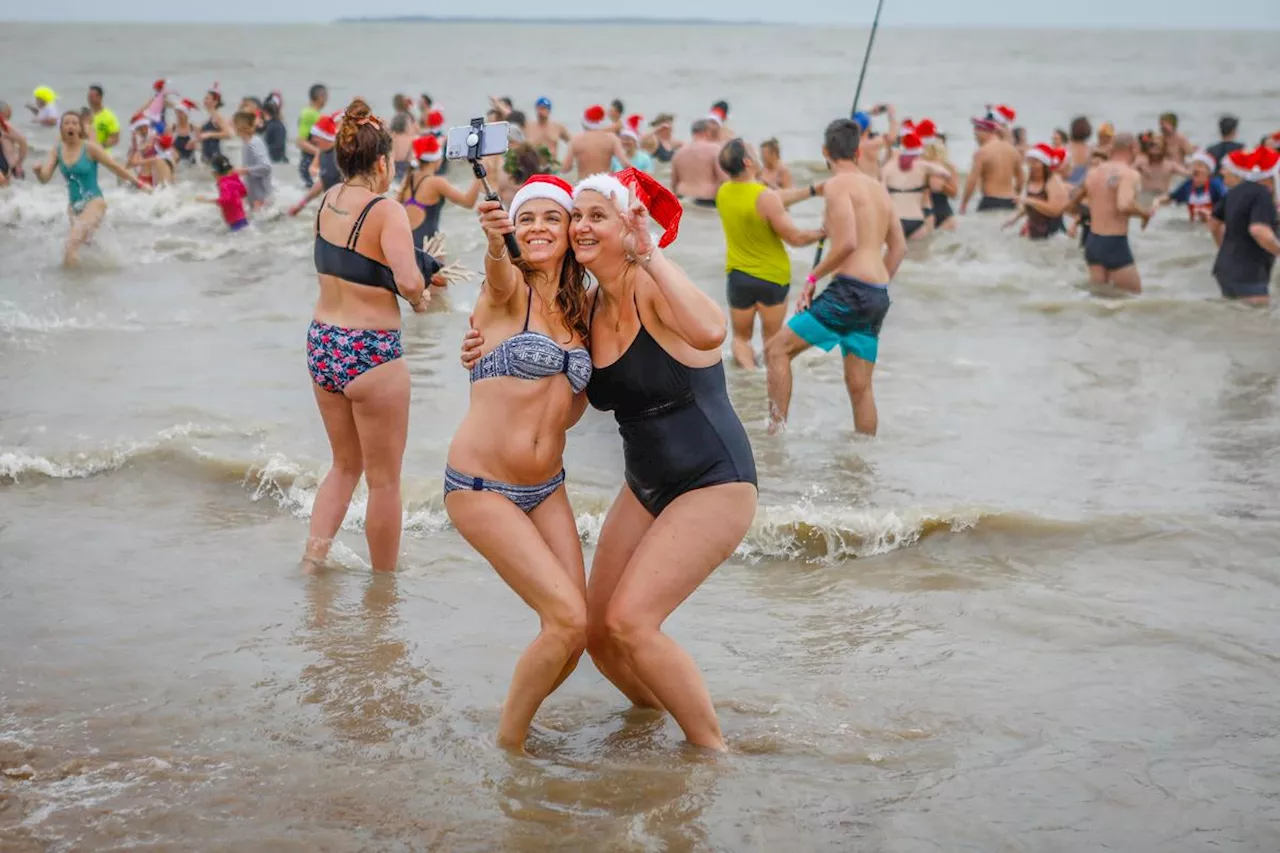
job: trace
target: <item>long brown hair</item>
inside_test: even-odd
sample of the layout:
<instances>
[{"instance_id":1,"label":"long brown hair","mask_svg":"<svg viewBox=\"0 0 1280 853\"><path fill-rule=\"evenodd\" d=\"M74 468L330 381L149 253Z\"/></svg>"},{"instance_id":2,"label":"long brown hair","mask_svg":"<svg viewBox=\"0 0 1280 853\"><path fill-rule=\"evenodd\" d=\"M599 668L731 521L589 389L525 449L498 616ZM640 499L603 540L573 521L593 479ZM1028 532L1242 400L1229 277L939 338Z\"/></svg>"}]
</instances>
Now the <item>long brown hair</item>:
<instances>
[{"instance_id":1,"label":"long brown hair","mask_svg":"<svg viewBox=\"0 0 1280 853\"><path fill-rule=\"evenodd\" d=\"M383 126L380 120L373 115L370 106L362 99L356 98L346 108L335 143L337 164L344 177L348 179L373 172L379 159L390 155L392 148L391 135Z\"/></svg>"},{"instance_id":2,"label":"long brown hair","mask_svg":"<svg viewBox=\"0 0 1280 853\"><path fill-rule=\"evenodd\" d=\"M570 246L562 263L554 301L566 326L581 337L585 343L589 335L589 323L585 268L577 260ZM514 262L530 286L544 274L531 266L521 257Z\"/></svg>"}]
</instances>

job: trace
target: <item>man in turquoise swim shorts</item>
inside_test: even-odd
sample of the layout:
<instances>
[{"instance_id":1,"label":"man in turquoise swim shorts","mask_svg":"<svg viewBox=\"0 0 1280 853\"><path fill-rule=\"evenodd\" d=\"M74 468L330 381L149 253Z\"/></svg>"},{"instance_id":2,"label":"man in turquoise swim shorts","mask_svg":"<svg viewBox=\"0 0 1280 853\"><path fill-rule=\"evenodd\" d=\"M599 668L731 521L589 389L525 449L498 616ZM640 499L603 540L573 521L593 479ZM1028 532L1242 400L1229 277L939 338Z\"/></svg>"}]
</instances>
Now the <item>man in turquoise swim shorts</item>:
<instances>
[{"instance_id":1,"label":"man in turquoise swim shorts","mask_svg":"<svg viewBox=\"0 0 1280 853\"><path fill-rule=\"evenodd\" d=\"M890 305L888 285L906 253L906 240L886 187L860 169L856 161L862 129L854 120L841 119L831 123L825 133L824 155L833 174L825 183L824 229L828 245L827 254L809 276L796 304L796 314L766 345L770 409L769 434L781 433L787 420L792 392L791 360L811 345L829 351L839 344L844 362L844 376L853 409L855 427L859 433L875 435L879 423L872 387L872 375L877 358L879 333ZM815 298L816 282L831 273L831 283Z\"/></svg>"}]
</instances>

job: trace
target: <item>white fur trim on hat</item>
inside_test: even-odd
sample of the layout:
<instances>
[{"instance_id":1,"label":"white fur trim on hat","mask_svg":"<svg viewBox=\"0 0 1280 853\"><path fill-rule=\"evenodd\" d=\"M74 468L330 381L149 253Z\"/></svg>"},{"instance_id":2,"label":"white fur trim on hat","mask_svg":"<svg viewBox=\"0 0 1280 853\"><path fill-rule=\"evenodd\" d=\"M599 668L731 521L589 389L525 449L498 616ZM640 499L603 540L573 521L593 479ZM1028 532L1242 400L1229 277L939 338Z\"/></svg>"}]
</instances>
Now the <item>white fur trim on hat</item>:
<instances>
[{"instance_id":1,"label":"white fur trim on hat","mask_svg":"<svg viewBox=\"0 0 1280 853\"><path fill-rule=\"evenodd\" d=\"M513 198L509 208L509 218L514 221L521 206L530 201L538 199L544 199L552 201L562 207L567 211L572 211L574 206L571 191L551 181L532 179L521 186Z\"/></svg>"},{"instance_id":2,"label":"white fur trim on hat","mask_svg":"<svg viewBox=\"0 0 1280 853\"><path fill-rule=\"evenodd\" d=\"M630 128L625 128L619 132L619 136L632 139L637 142L641 141L638 133Z\"/></svg>"},{"instance_id":3,"label":"white fur trim on hat","mask_svg":"<svg viewBox=\"0 0 1280 853\"><path fill-rule=\"evenodd\" d=\"M630 191L613 175L606 173L597 173L579 181L574 188L573 195L575 200L585 191L596 191L607 198L611 198L620 212L625 212L630 199Z\"/></svg>"},{"instance_id":4,"label":"white fur trim on hat","mask_svg":"<svg viewBox=\"0 0 1280 853\"><path fill-rule=\"evenodd\" d=\"M1029 148L1024 156L1028 159L1032 159L1040 162L1047 167L1052 168L1056 165L1051 155L1038 147Z\"/></svg>"},{"instance_id":5,"label":"white fur trim on hat","mask_svg":"<svg viewBox=\"0 0 1280 853\"><path fill-rule=\"evenodd\" d=\"M1191 163L1199 162L1207 166L1211 172L1217 170L1217 162L1214 157L1203 150L1199 150L1191 155L1189 159Z\"/></svg>"}]
</instances>

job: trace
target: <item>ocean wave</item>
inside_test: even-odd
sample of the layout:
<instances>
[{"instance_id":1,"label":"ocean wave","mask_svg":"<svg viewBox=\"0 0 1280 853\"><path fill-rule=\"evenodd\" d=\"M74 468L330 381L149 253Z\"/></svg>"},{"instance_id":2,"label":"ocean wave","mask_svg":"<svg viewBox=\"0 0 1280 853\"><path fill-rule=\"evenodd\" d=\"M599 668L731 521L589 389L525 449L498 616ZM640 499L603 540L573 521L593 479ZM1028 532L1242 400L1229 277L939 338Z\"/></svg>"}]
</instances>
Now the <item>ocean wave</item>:
<instances>
[{"instance_id":1,"label":"ocean wave","mask_svg":"<svg viewBox=\"0 0 1280 853\"><path fill-rule=\"evenodd\" d=\"M63 316L56 314L45 315L29 313L18 308L11 303L2 303L0 307L0 331L12 334L23 333L35 333L44 334L67 331L100 330L123 331L139 331L144 327L132 317L113 320L100 313L89 316Z\"/></svg>"},{"instance_id":2,"label":"ocean wave","mask_svg":"<svg viewBox=\"0 0 1280 853\"><path fill-rule=\"evenodd\" d=\"M983 527L1031 536L1054 535L1076 527L1076 523L972 505L932 507L861 507L824 503L807 496L791 505L762 505L736 556L747 561L776 560L827 563L875 556L914 546L932 535L964 532ZM234 458L205 451L192 444L193 439L231 436L236 432L187 424L164 430L152 439L98 450L60 455L43 455L0 449L0 482L17 484L33 478L80 479L107 475L130 466L160 465L183 476L240 484L253 502L267 502L301 520L309 520L324 468L280 453L256 452L252 458ZM409 536L426 539L450 529L438 477L405 480L404 529ZM596 543L614 493L583 493L570 488L579 534L585 544ZM368 496L362 483L356 492L342 527L349 533L363 532ZM355 568L363 564L353 555L348 561Z\"/></svg>"}]
</instances>

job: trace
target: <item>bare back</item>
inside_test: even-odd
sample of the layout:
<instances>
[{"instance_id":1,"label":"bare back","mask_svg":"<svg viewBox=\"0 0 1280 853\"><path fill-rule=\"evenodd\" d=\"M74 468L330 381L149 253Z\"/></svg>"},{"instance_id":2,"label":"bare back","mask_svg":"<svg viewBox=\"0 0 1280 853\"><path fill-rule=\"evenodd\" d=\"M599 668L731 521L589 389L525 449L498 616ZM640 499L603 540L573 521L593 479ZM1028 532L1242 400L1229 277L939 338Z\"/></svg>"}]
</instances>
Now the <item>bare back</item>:
<instances>
[{"instance_id":1,"label":"bare back","mask_svg":"<svg viewBox=\"0 0 1280 853\"><path fill-rule=\"evenodd\" d=\"M569 134L563 125L555 121L549 120L544 123L537 121L527 125L525 133L526 141L536 147L545 146L558 160L558 149L560 141Z\"/></svg>"},{"instance_id":2,"label":"bare back","mask_svg":"<svg viewBox=\"0 0 1280 853\"><path fill-rule=\"evenodd\" d=\"M673 157L672 164L673 189L677 196L705 200L714 199L720 186L726 179L718 164L720 146L713 142L701 139L696 139L678 149Z\"/></svg>"},{"instance_id":3,"label":"bare back","mask_svg":"<svg viewBox=\"0 0 1280 853\"><path fill-rule=\"evenodd\" d=\"M1091 169L1084 181L1090 210L1092 232L1102 236L1127 236L1129 216L1120 212L1125 205L1125 199L1121 198L1122 192L1128 195L1130 202L1137 189L1140 175L1133 167L1123 163L1111 161Z\"/></svg>"},{"instance_id":4,"label":"bare back","mask_svg":"<svg viewBox=\"0 0 1280 853\"><path fill-rule=\"evenodd\" d=\"M314 319L320 322L345 328L390 330L400 328L401 315L395 294L381 288L347 281L332 275L318 274L320 291L314 312ZM362 210L377 196L365 189L339 185L322 196L317 222L317 236L336 247L345 247ZM403 218L403 209L389 200L373 205L363 222L355 247L356 252L380 264L389 265L382 246L383 232L388 223L388 214L397 213Z\"/></svg>"},{"instance_id":5,"label":"bare back","mask_svg":"<svg viewBox=\"0 0 1280 853\"><path fill-rule=\"evenodd\" d=\"M617 140L613 134L603 130L592 130L581 133L574 137L570 144L573 160L576 165L578 175L584 177L599 173L609 172Z\"/></svg>"},{"instance_id":6,"label":"bare back","mask_svg":"<svg viewBox=\"0 0 1280 853\"><path fill-rule=\"evenodd\" d=\"M976 156L976 166L980 172L982 193L984 197L1013 199L1017 194L1022 167L1022 157L1015 146L1002 139L994 139L982 146Z\"/></svg>"},{"instance_id":7,"label":"bare back","mask_svg":"<svg viewBox=\"0 0 1280 853\"><path fill-rule=\"evenodd\" d=\"M834 205L851 205L856 223L856 244L854 252L837 268L836 274L852 277L871 284L887 284L891 277L884 260L884 249L888 241L890 229L898 221L889 193L879 181L860 171L850 171L834 175L825 182L824 193L826 204L824 223L829 231L833 230L831 216Z\"/></svg>"}]
</instances>

